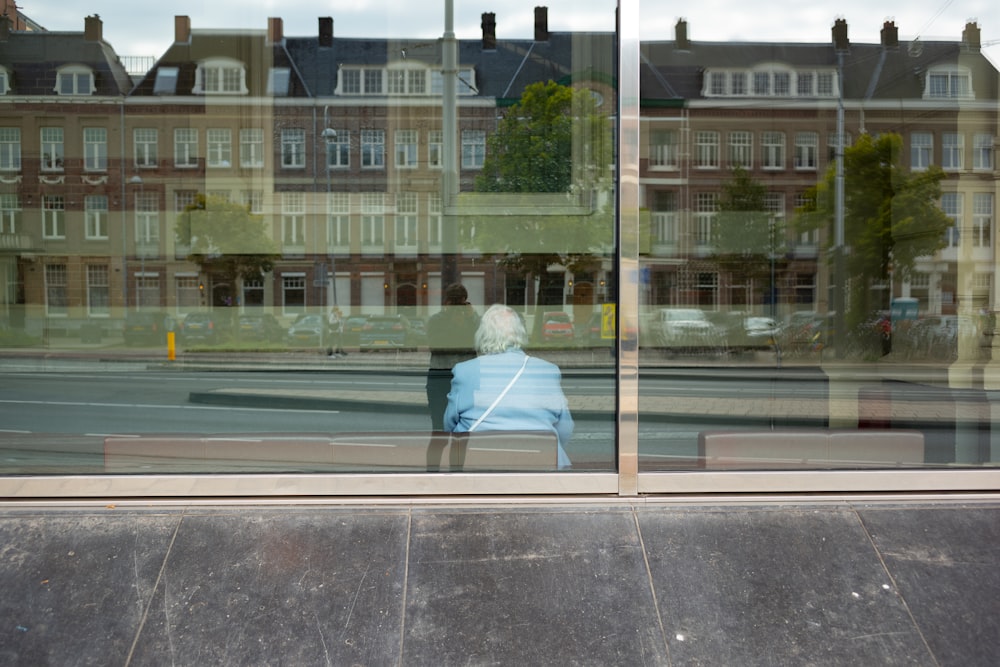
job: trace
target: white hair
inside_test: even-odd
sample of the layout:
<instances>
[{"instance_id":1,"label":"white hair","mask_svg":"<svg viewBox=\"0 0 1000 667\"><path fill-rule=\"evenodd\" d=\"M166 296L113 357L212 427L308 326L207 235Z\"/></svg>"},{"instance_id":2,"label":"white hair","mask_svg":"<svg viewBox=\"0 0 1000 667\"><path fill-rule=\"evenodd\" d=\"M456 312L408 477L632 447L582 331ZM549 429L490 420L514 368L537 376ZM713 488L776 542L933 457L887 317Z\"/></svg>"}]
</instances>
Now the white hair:
<instances>
[{"instance_id":1,"label":"white hair","mask_svg":"<svg viewBox=\"0 0 1000 667\"><path fill-rule=\"evenodd\" d=\"M481 319L480 324L475 336L475 343L477 351L480 355L496 354L511 350L521 349L527 343L527 333L523 322L518 313L506 305L496 304L486 310Z\"/></svg>"}]
</instances>

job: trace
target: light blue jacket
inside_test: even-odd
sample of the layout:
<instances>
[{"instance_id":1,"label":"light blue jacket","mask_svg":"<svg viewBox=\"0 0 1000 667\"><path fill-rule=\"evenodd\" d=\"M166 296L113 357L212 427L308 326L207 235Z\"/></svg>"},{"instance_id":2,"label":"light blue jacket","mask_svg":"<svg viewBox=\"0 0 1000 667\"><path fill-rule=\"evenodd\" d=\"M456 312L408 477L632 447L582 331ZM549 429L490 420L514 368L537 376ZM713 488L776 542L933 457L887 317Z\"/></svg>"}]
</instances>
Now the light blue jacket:
<instances>
[{"instance_id":1,"label":"light blue jacket","mask_svg":"<svg viewBox=\"0 0 1000 667\"><path fill-rule=\"evenodd\" d=\"M531 356L528 361L524 372L494 409L478 427L476 431L552 431L558 438L558 468L566 468L572 465L564 450L573 433L574 424L561 385L561 372L555 364ZM498 354L484 355L455 365L444 421L445 431L466 432L489 407L522 366L526 355L518 349Z\"/></svg>"}]
</instances>

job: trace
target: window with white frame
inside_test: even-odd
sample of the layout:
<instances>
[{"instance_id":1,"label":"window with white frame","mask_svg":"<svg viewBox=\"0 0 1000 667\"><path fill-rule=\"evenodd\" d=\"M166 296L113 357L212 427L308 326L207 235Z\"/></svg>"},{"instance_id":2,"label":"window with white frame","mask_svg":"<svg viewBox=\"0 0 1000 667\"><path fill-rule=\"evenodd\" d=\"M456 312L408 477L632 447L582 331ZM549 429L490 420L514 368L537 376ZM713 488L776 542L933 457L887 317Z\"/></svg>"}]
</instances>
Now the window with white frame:
<instances>
[{"instance_id":1,"label":"window with white frame","mask_svg":"<svg viewBox=\"0 0 1000 667\"><path fill-rule=\"evenodd\" d=\"M712 245L712 230L714 221L717 215L719 194L714 192L696 193L694 219L695 227L694 234L696 246L703 248Z\"/></svg>"},{"instance_id":2,"label":"window with white frame","mask_svg":"<svg viewBox=\"0 0 1000 667\"><path fill-rule=\"evenodd\" d=\"M796 89L797 95L802 97L813 96L815 95L815 74L812 72L801 72L797 74L796 85Z\"/></svg>"},{"instance_id":3,"label":"window with white frame","mask_svg":"<svg viewBox=\"0 0 1000 667\"><path fill-rule=\"evenodd\" d=\"M0 171L12 171L16 172L21 170L21 132L20 128L14 127L0 127Z\"/></svg>"},{"instance_id":4,"label":"window with white frame","mask_svg":"<svg viewBox=\"0 0 1000 667\"><path fill-rule=\"evenodd\" d=\"M107 265L87 265L86 269L87 287L87 304L89 315L106 316L110 313L110 292L109 273Z\"/></svg>"},{"instance_id":5,"label":"window with white frame","mask_svg":"<svg viewBox=\"0 0 1000 667\"><path fill-rule=\"evenodd\" d=\"M203 61L198 65L195 76L195 83L192 93L197 94L230 95L244 95L248 93L245 81L245 68L243 64L234 60L221 58Z\"/></svg>"},{"instance_id":6,"label":"window with white frame","mask_svg":"<svg viewBox=\"0 0 1000 667\"><path fill-rule=\"evenodd\" d=\"M298 128L289 128L281 130L281 144L282 168L304 168L306 163L305 150L305 130Z\"/></svg>"},{"instance_id":7,"label":"window with white frame","mask_svg":"<svg viewBox=\"0 0 1000 667\"><path fill-rule=\"evenodd\" d=\"M104 195L88 195L84 197L85 220L85 237L89 240L106 240L108 237L108 197Z\"/></svg>"},{"instance_id":8,"label":"window with white frame","mask_svg":"<svg viewBox=\"0 0 1000 667\"><path fill-rule=\"evenodd\" d=\"M362 94L362 81L360 68L341 68L339 72L340 84L340 93L344 95L355 95Z\"/></svg>"},{"instance_id":9,"label":"window with white frame","mask_svg":"<svg viewBox=\"0 0 1000 667\"><path fill-rule=\"evenodd\" d=\"M942 148L941 165L944 170L961 170L964 166L964 134L952 132L945 132L941 134L942 144Z\"/></svg>"},{"instance_id":10,"label":"window with white frame","mask_svg":"<svg viewBox=\"0 0 1000 667\"><path fill-rule=\"evenodd\" d=\"M734 168L752 169L753 164L753 136L751 132L747 131L734 131L729 133L728 137L729 147L729 167Z\"/></svg>"},{"instance_id":11,"label":"window with white frame","mask_svg":"<svg viewBox=\"0 0 1000 667\"><path fill-rule=\"evenodd\" d=\"M673 170L678 168L678 156L679 134L677 130L660 130L651 130L649 134L650 142L650 148L649 163L651 168Z\"/></svg>"},{"instance_id":12,"label":"window with white frame","mask_svg":"<svg viewBox=\"0 0 1000 667\"><path fill-rule=\"evenodd\" d=\"M156 307L160 306L160 277L158 273L152 272L140 272L136 274L136 294L137 304L141 307Z\"/></svg>"},{"instance_id":13,"label":"window with white frame","mask_svg":"<svg viewBox=\"0 0 1000 667\"><path fill-rule=\"evenodd\" d=\"M993 135L985 133L977 133L974 135L973 156L973 168L976 170L992 171L994 167L994 139Z\"/></svg>"},{"instance_id":14,"label":"window with white frame","mask_svg":"<svg viewBox=\"0 0 1000 667\"><path fill-rule=\"evenodd\" d=\"M134 165L138 168L153 168L157 166L158 162L158 130L154 128L134 128L133 133Z\"/></svg>"},{"instance_id":15,"label":"window with white frame","mask_svg":"<svg viewBox=\"0 0 1000 667\"><path fill-rule=\"evenodd\" d=\"M485 131L479 130L463 130L461 134L461 167L465 169L481 169L484 163L486 151L486 135Z\"/></svg>"},{"instance_id":16,"label":"window with white frame","mask_svg":"<svg viewBox=\"0 0 1000 667\"><path fill-rule=\"evenodd\" d=\"M943 66L929 69L926 78L924 98L974 98L974 92L972 88L971 73L967 68L958 66Z\"/></svg>"},{"instance_id":17,"label":"window with white frame","mask_svg":"<svg viewBox=\"0 0 1000 667\"><path fill-rule=\"evenodd\" d=\"M231 130L227 128L211 128L206 131L206 165L210 168L227 168L232 166L232 137Z\"/></svg>"},{"instance_id":18,"label":"window with white frame","mask_svg":"<svg viewBox=\"0 0 1000 667\"><path fill-rule=\"evenodd\" d=\"M183 276L175 276L175 288L177 308L178 312L188 312L200 308L200 293L198 277L194 275L187 275Z\"/></svg>"},{"instance_id":19,"label":"window with white frame","mask_svg":"<svg viewBox=\"0 0 1000 667\"><path fill-rule=\"evenodd\" d=\"M19 223L22 209L20 204L19 195L12 193L0 194L0 234L17 234L20 227Z\"/></svg>"},{"instance_id":20,"label":"window with white frame","mask_svg":"<svg viewBox=\"0 0 1000 667\"><path fill-rule=\"evenodd\" d=\"M253 215L262 215L264 211L264 195L263 190L257 189L242 190L240 194L240 203L247 208L248 212Z\"/></svg>"},{"instance_id":21,"label":"window with white frame","mask_svg":"<svg viewBox=\"0 0 1000 667\"><path fill-rule=\"evenodd\" d=\"M795 138L795 168L799 170L815 170L818 166L818 153L819 137L817 132L797 132Z\"/></svg>"},{"instance_id":22,"label":"window with white frame","mask_svg":"<svg viewBox=\"0 0 1000 667\"><path fill-rule=\"evenodd\" d=\"M52 316L65 316L67 312L67 268L65 264L46 264L45 268L46 314Z\"/></svg>"},{"instance_id":23,"label":"window with white frame","mask_svg":"<svg viewBox=\"0 0 1000 667\"><path fill-rule=\"evenodd\" d=\"M65 238L65 212L64 197L56 195L42 195L43 238L50 240L59 240Z\"/></svg>"},{"instance_id":24,"label":"window with white frame","mask_svg":"<svg viewBox=\"0 0 1000 667\"><path fill-rule=\"evenodd\" d=\"M415 250L417 246L418 212L418 200L416 192L403 192L396 195L395 236L395 244L398 249Z\"/></svg>"},{"instance_id":25,"label":"window with white frame","mask_svg":"<svg viewBox=\"0 0 1000 667\"><path fill-rule=\"evenodd\" d=\"M404 130L396 130L394 134L395 150L395 165L397 168L408 169L416 168L417 164L418 146L418 130L406 129Z\"/></svg>"},{"instance_id":26,"label":"window with white frame","mask_svg":"<svg viewBox=\"0 0 1000 667\"><path fill-rule=\"evenodd\" d=\"M306 300L306 279L304 274L295 273L282 275L282 306L284 315L295 315L305 312Z\"/></svg>"},{"instance_id":27,"label":"window with white frame","mask_svg":"<svg viewBox=\"0 0 1000 667\"><path fill-rule=\"evenodd\" d=\"M726 95L728 91L727 86L727 72L721 71L713 71L708 74L709 91L712 96L722 96Z\"/></svg>"},{"instance_id":28,"label":"window with white frame","mask_svg":"<svg viewBox=\"0 0 1000 667\"><path fill-rule=\"evenodd\" d=\"M326 147L328 164L331 169L341 169L350 167L350 131L346 129L336 129L334 136L326 138Z\"/></svg>"},{"instance_id":29,"label":"window with white frame","mask_svg":"<svg viewBox=\"0 0 1000 667\"><path fill-rule=\"evenodd\" d=\"M64 135L63 128L59 127L44 127L40 129L41 149L41 171L62 171L64 166Z\"/></svg>"},{"instance_id":30,"label":"window with white frame","mask_svg":"<svg viewBox=\"0 0 1000 667\"><path fill-rule=\"evenodd\" d=\"M993 193L973 193L972 242L973 247L990 247L992 243L992 228L994 208Z\"/></svg>"},{"instance_id":31,"label":"window with white frame","mask_svg":"<svg viewBox=\"0 0 1000 667\"><path fill-rule=\"evenodd\" d=\"M60 69L57 73L57 80L55 92L60 95L89 95L94 93L94 80L92 71L88 68L81 66L70 66Z\"/></svg>"},{"instance_id":32,"label":"window with white frame","mask_svg":"<svg viewBox=\"0 0 1000 667\"><path fill-rule=\"evenodd\" d=\"M457 95L461 96L468 95L478 95L478 90L476 83L475 69L471 68L461 68L457 74L456 91ZM432 95L443 95L443 76L441 70L432 70L430 73L430 91Z\"/></svg>"},{"instance_id":33,"label":"window with white frame","mask_svg":"<svg viewBox=\"0 0 1000 667\"><path fill-rule=\"evenodd\" d=\"M945 215L950 219L952 223L945 231L947 247L956 248L960 246L960 238L963 214L963 197L960 193L952 192L948 192L941 195L941 208Z\"/></svg>"},{"instance_id":34,"label":"window with white frame","mask_svg":"<svg viewBox=\"0 0 1000 667\"><path fill-rule=\"evenodd\" d=\"M442 241L442 199L440 193L436 192L429 195L428 204L428 243L433 247L439 247Z\"/></svg>"},{"instance_id":35,"label":"window with white frame","mask_svg":"<svg viewBox=\"0 0 1000 667\"><path fill-rule=\"evenodd\" d=\"M784 97L790 96L792 92L791 84L792 78L791 73L786 71L777 71L772 73L772 79L773 93L775 96Z\"/></svg>"},{"instance_id":36,"label":"window with white frame","mask_svg":"<svg viewBox=\"0 0 1000 667\"><path fill-rule=\"evenodd\" d=\"M174 166L181 168L193 168L198 166L198 130L195 128L174 128Z\"/></svg>"},{"instance_id":37,"label":"window with white frame","mask_svg":"<svg viewBox=\"0 0 1000 667\"><path fill-rule=\"evenodd\" d=\"M305 194L301 192L283 192L281 202L282 230L282 242L286 249L292 249L299 251L305 247L306 205Z\"/></svg>"},{"instance_id":38,"label":"window with white frame","mask_svg":"<svg viewBox=\"0 0 1000 667\"><path fill-rule=\"evenodd\" d=\"M652 214L652 225L653 243L660 245L675 245L678 241L678 216L677 193L673 191L656 191L654 194Z\"/></svg>"},{"instance_id":39,"label":"window with white frame","mask_svg":"<svg viewBox=\"0 0 1000 667\"><path fill-rule=\"evenodd\" d=\"M384 242L384 221L385 209L384 194L377 192L362 193L361 200L361 242L363 246L381 248Z\"/></svg>"},{"instance_id":40,"label":"window with white frame","mask_svg":"<svg viewBox=\"0 0 1000 667\"><path fill-rule=\"evenodd\" d=\"M197 191L193 190L177 190L174 194L174 199L175 205L174 209L176 213L180 214L185 212L197 202Z\"/></svg>"},{"instance_id":41,"label":"window with white frame","mask_svg":"<svg viewBox=\"0 0 1000 667\"><path fill-rule=\"evenodd\" d=\"M757 71L752 73L753 91L753 96L770 96L772 92L771 85L771 76L770 72L762 71Z\"/></svg>"},{"instance_id":42,"label":"window with white frame","mask_svg":"<svg viewBox=\"0 0 1000 667\"><path fill-rule=\"evenodd\" d=\"M10 75L7 69L3 67L0 67L0 95L6 95L10 90Z\"/></svg>"},{"instance_id":43,"label":"window with white frame","mask_svg":"<svg viewBox=\"0 0 1000 667\"><path fill-rule=\"evenodd\" d=\"M443 130L430 130L428 133L428 166L432 168L441 168L443 165Z\"/></svg>"},{"instance_id":44,"label":"window with white frame","mask_svg":"<svg viewBox=\"0 0 1000 667\"><path fill-rule=\"evenodd\" d=\"M135 236L137 251L148 256L155 253L160 240L159 208L158 194L154 192L138 192L135 198Z\"/></svg>"},{"instance_id":45,"label":"window with white frame","mask_svg":"<svg viewBox=\"0 0 1000 667\"><path fill-rule=\"evenodd\" d=\"M106 128L98 128L90 127L83 129L83 145L84 167L85 171L107 171L107 132Z\"/></svg>"},{"instance_id":46,"label":"window with white frame","mask_svg":"<svg viewBox=\"0 0 1000 667\"><path fill-rule=\"evenodd\" d=\"M262 280L244 280L242 286L242 303L245 308L264 306L264 285Z\"/></svg>"},{"instance_id":47,"label":"window with white frame","mask_svg":"<svg viewBox=\"0 0 1000 667\"><path fill-rule=\"evenodd\" d=\"M264 132L262 128L241 128L239 135L240 166L243 168L262 168L264 164Z\"/></svg>"},{"instance_id":48,"label":"window with white frame","mask_svg":"<svg viewBox=\"0 0 1000 667\"><path fill-rule=\"evenodd\" d=\"M769 170L780 170L785 168L785 136L784 132L766 131L761 134L762 153L761 164L764 169Z\"/></svg>"},{"instance_id":49,"label":"window with white frame","mask_svg":"<svg viewBox=\"0 0 1000 667\"><path fill-rule=\"evenodd\" d=\"M361 130L361 167L365 169L382 169L385 165L385 130L367 129L369 130Z\"/></svg>"},{"instance_id":50,"label":"window with white frame","mask_svg":"<svg viewBox=\"0 0 1000 667\"><path fill-rule=\"evenodd\" d=\"M383 85L384 73L382 69L368 68L363 71L362 79L363 78L365 92L369 94L381 94L384 92Z\"/></svg>"},{"instance_id":51,"label":"window with white frame","mask_svg":"<svg viewBox=\"0 0 1000 667\"><path fill-rule=\"evenodd\" d=\"M830 97L836 95L835 80L835 75L831 72L817 72L816 95L822 97Z\"/></svg>"},{"instance_id":52,"label":"window with white frame","mask_svg":"<svg viewBox=\"0 0 1000 667\"><path fill-rule=\"evenodd\" d=\"M386 71L387 93L391 95L422 95L426 94L427 88L427 74L425 69L405 69L391 68Z\"/></svg>"},{"instance_id":53,"label":"window with white frame","mask_svg":"<svg viewBox=\"0 0 1000 667\"><path fill-rule=\"evenodd\" d=\"M910 138L911 169L915 171L920 170L926 170L933 162L933 135L928 132L912 132Z\"/></svg>"},{"instance_id":54,"label":"window with white frame","mask_svg":"<svg viewBox=\"0 0 1000 667\"><path fill-rule=\"evenodd\" d=\"M350 194L343 192L332 192L327 195L327 237L329 245L342 249L350 246Z\"/></svg>"},{"instance_id":55,"label":"window with white frame","mask_svg":"<svg viewBox=\"0 0 1000 667\"><path fill-rule=\"evenodd\" d=\"M702 169L715 169L719 168L719 132L715 131L697 131L695 134L695 167Z\"/></svg>"}]
</instances>

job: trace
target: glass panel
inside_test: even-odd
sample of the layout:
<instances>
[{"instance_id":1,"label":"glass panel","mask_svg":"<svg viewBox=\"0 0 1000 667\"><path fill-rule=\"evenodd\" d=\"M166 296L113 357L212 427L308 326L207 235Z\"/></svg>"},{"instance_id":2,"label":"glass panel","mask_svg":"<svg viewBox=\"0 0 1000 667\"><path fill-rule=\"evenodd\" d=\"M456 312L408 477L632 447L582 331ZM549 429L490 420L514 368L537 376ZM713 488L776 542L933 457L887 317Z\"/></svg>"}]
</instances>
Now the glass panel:
<instances>
[{"instance_id":1,"label":"glass panel","mask_svg":"<svg viewBox=\"0 0 1000 667\"><path fill-rule=\"evenodd\" d=\"M140 31L147 42L133 42L128 29L140 15L87 19L89 32L60 25L56 43L40 32L13 31L4 39L13 90L0 112L0 344L52 362L29 376L8 365L0 397L35 407L6 413L0 440L0 475L212 473L386 473L438 471L527 474L559 491L565 477L611 479L616 468L615 411L615 3L602 2L591 28L580 31L571 12L549 16L547 9L504 8L508 24L528 27L497 35L495 17L470 5L456 9L457 39L443 39L446 21L421 7L412 32L395 3L380 2L361 15L318 20L295 8L276 19L273 3L248 0L228 24L214 24L199 13ZM158 43L154 59L127 58L125 50ZM663 145L664 168L678 162L675 136ZM52 95L58 71L73 97ZM714 136L714 168L724 159L719 135ZM102 49L87 46L101 24ZM63 18L32 16L46 26ZM59 410L43 407L58 396Z\"/></svg>"},{"instance_id":2,"label":"glass panel","mask_svg":"<svg viewBox=\"0 0 1000 667\"><path fill-rule=\"evenodd\" d=\"M665 32L657 9L644 6L639 79L640 146L649 146L649 159L640 162L638 199L650 210L650 225L641 227L638 245L639 355L639 470L710 472L715 488L749 471L792 471L996 468L1000 456L996 429L998 373L995 328L997 293L995 140L998 124L996 46L981 42L978 24L970 22L937 41L902 39L896 25L874 16L826 26L810 22L805 12L757 20L762 2L751 8L731 6L726 25L754 25L753 44L731 37L712 15L679 21ZM678 139L676 173L663 173L665 133ZM669 483L692 476L648 476L642 488L670 490ZM715 170L718 136L726 138L729 170ZM762 485L784 483L776 476Z\"/></svg>"}]
</instances>

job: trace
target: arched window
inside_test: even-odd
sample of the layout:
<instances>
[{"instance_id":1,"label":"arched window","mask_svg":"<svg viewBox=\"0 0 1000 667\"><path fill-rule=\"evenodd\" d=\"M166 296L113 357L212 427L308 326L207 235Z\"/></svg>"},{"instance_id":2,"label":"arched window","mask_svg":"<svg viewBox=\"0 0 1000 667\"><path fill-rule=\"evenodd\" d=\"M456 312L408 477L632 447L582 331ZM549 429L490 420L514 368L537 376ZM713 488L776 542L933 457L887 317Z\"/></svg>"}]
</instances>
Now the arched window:
<instances>
[{"instance_id":1,"label":"arched window","mask_svg":"<svg viewBox=\"0 0 1000 667\"><path fill-rule=\"evenodd\" d=\"M240 61L219 58L200 62L196 71L195 83L192 93L197 94L243 95L249 94L246 84L246 68Z\"/></svg>"},{"instance_id":2,"label":"arched window","mask_svg":"<svg viewBox=\"0 0 1000 667\"><path fill-rule=\"evenodd\" d=\"M59 95L91 95L94 91L94 77L91 69L81 65L69 65L58 70L55 91Z\"/></svg>"}]
</instances>

